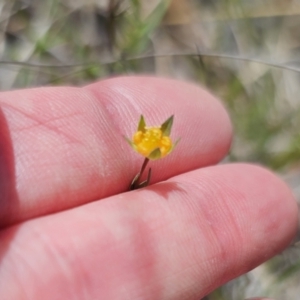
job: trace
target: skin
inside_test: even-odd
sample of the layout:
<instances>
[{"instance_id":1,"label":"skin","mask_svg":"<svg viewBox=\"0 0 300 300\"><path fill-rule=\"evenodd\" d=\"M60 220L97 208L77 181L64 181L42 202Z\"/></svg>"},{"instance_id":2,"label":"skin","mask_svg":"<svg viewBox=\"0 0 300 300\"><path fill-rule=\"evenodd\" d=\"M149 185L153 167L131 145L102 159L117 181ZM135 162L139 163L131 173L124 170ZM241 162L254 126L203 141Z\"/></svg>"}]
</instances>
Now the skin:
<instances>
[{"instance_id":1,"label":"skin","mask_svg":"<svg viewBox=\"0 0 300 300\"><path fill-rule=\"evenodd\" d=\"M82 88L66 87L54 87L4 92L0 94L0 191L1 195L0 226L0 299L131 299L199 299L222 284L248 271L286 248L295 234L297 226L297 207L292 194L287 185L269 171L259 166L243 164L230 164L216 165L227 153L231 143L232 129L228 115L218 100L206 91L194 85L173 80L147 77L121 77L98 82ZM143 158L129 147L123 136L132 137L141 113L150 125L159 125L171 115L175 115L171 138L182 138L177 147L168 157L150 163L152 170L151 186L128 192L129 184L141 167Z\"/></svg>"}]
</instances>

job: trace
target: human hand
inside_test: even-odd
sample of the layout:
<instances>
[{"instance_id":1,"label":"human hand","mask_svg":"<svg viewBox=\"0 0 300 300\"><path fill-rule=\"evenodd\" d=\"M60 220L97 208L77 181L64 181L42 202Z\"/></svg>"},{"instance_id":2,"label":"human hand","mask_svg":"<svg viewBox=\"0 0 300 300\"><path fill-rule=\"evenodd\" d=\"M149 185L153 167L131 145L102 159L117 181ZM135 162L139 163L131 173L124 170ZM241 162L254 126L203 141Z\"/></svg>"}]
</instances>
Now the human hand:
<instances>
[{"instance_id":1,"label":"human hand","mask_svg":"<svg viewBox=\"0 0 300 300\"><path fill-rule=\"evenodd\" d=\"M55 87L4 92L0 94L0 182L1 200L0 223L0 299L89 299L152 299L199 299L220 285L249 270L281 251L288 245L296 232L297 222L297 207L289 188L270 172L260 167L244 164L214 165L226 155L231 141L231 125L225 110L211 95L198 87L177 81L147 77L124 77L102 81L83 88ZM144 160L128 146L122 136L131 136L135 130L140 114L144 114L149 125L159 124L171 115L175 115L172 136L182 138L177 147L168 157L150 163L153 171L151 185L146 188L128 192L128 186Z\"/></svg>"}]
</instances>

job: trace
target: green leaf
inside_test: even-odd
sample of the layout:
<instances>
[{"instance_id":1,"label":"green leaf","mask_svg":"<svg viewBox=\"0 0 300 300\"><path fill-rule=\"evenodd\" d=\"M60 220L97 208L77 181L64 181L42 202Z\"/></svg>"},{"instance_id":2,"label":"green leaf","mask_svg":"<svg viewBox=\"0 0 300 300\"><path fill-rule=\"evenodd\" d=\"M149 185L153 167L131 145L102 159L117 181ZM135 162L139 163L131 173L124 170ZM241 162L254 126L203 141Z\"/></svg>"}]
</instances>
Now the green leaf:
<instances>
[{"instance_id":1,"label":"green leaf","mask_svg":"<svg viewBox=\"0 0 300 300\"><path fill-rule=\"evenodd\" d=\"M171 0L161 0L152 12L147 18L143 20L139 17L137 13L134 14L131 26L130 26L124 36L128 36L124 46L124 53L128 55L138 54L142 52L146 49L150 42L151 35L155 30L161 23L164 16L170 4ZM135 3L139 3L139 1L131 0Z\"/></svg>"},{"instance_id":2,"label":"green leaf","mask_svg":"<svg viewBox=\"0 0 300 300\"><path fill-rule=\"evenodd\" d=\"M159 148L157 148L149 154L148 158L152 160L155 160L161 158L161 152Z\"/></svg>"},{"instance_id":3,"label":"green leaf","mask_svg":"<svg viewBox=\"0 0 300 300\"><path fill-rule=\"evenodd\" d=\"M165 121L161 126L161 128L163 136L168 136L170 135L173 123L174 115L173 115Z\"/></svg>"},{"instance_id":4,"label":"green leaf","mask_svg":"<svg viewBox=\"0 0 300 300\"><path fill-rule=\"evenodd\" d=\"M140 131L145 132L146 123L145 122L143 115L141 115L138 126L138 129L136 130Z\"/></svg>"}]
</instances>

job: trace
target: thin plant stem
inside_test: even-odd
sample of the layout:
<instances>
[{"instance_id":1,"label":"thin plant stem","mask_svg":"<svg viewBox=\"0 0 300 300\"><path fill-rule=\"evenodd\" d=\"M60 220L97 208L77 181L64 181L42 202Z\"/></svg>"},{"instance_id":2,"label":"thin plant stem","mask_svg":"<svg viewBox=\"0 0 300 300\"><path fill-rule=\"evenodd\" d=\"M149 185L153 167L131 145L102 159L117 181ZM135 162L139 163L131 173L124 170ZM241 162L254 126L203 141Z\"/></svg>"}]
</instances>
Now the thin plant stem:
<instances>
[{"instance_id":1,"label":"thin plant stem","mask_svg":"<svg viewBox=\"0 0 300 300\"><path fill-rule=\"evenodd\" d=\"M149 161L148 157L147 159L146 157L143 163L139 173L136 175L132 181L130 186L130 190L138 189L138 188L146 186L149 182L151 174L151 168L149 171L147 180L141 183L139 183L140 178L141 178L144 171Z\"/></svg>"},{"instance_id":2,"label":"thin plant stem","mask_svg":"<svg viewBox=\"0 0 300 300\"><path fill-rule=\"evenodd\" d=\"M141 177L149 161L148 157L147 159L146 157L141 168L140 173L140 177Z\"/></svg>"}]
</instances>

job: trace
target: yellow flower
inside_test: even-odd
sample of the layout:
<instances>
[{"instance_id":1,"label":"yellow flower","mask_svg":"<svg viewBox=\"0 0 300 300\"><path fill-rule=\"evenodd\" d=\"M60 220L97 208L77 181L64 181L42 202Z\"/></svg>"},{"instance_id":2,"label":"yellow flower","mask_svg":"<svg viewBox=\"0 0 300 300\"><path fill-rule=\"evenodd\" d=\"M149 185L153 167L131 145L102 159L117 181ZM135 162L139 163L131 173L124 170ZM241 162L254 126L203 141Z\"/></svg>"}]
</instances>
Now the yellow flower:
<instances>
[{"instance_id":1,"label":"yellow flower","mask_svg":"<svg viewBox=\"0 0 300 300\"><path fill-rule=\"evenodd\" d=\"M144 119L143 115L141 115L137 130L134 134L132 140L126 139L133 149L145 157L152 160L158 159L164 157L170 153L174 148L177 144L179 140L174 144L169 136L171 132L174 116L172 116L165 121L161 126L151 127L147 127Z\"/></svg>"}]
</instances>

